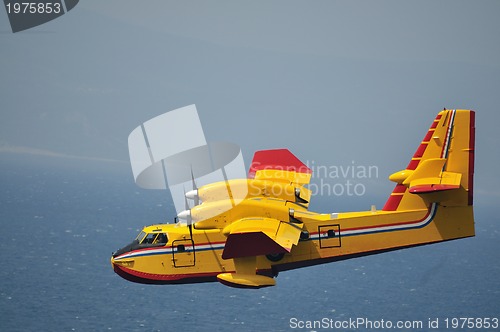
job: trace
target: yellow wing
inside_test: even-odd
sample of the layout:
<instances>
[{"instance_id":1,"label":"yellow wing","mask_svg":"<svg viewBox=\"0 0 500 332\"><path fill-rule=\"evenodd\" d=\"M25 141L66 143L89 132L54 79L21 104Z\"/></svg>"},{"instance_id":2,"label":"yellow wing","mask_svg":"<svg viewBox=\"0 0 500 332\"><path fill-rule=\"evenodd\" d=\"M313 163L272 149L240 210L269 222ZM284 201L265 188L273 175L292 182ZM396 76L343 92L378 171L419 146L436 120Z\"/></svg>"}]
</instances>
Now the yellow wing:
<instances>
[{"instance_id":1,"label":"yellow wing","mask_svg":"<svg viewBox=\"0 0 500 332\"><path fill-rule=\"evenodd\" d=\"M293 245L297 245L303 225L302 223L285 222L270 218L247 218L236 221L224 229L224 234L228 237L225 246L222 257L224 259L284 253L290 252Z\"/></svg>"},{"instance_id":2,"label":"yellow wing","mask_svg":"<svg viewBox=\"0 0 500 332\"><path fill-rule=\"evenodd\" d=\"M258 180L267 180L276 182L288 183L296 187L295 195L298 203L301 203L307 206L310 200L311 195L311 191L303 186L310 183L312 174L312 170L303 163L287 149L276 149L274 150L263 150L255 152L249 171L248 178Z\"/></svg>"},{"instance_id":3,"label":"yellow wing","mask_svg":"<svg viewBox=\"0 0 500 332\"><path fill-rule=\"evenodd\" d=\"M228 237L225 246L222 256L223 259L233 259L235 265L236 273L221 273L217 277L220 282L231 287L248 288L258 288L271 286L275 285L275 280L270 277L256 274L256 256L263 255L284 253L292 251L292 245L297 245L299 240L303 224L299 223L285 222L270 218L247 218L236 221L224 229L224 234Z\"/></svg>"}]
</instances>

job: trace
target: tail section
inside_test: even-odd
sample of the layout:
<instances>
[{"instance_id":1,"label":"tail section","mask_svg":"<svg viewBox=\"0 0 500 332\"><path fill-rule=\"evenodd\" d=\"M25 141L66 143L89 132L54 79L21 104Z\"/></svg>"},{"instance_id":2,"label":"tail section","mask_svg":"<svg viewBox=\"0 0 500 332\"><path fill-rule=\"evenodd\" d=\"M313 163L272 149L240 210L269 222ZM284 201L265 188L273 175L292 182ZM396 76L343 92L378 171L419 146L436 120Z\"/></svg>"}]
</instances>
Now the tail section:
<instances>
[{"instance_id":1,"label":"tail section","mask_svg":"<svg viewBox=\"0 0 500 332\"><path fill-rule=\"evenodd\" d=\"M385 211L401 211L427 208L433 203L438 203L443 206L472 206L473 202L474 145L475 141L475 112L470 110L443 110L438 114L405 170L393 174L388 178L398 184L387 201L383 209Z\"/></svg>"}]
</instances>

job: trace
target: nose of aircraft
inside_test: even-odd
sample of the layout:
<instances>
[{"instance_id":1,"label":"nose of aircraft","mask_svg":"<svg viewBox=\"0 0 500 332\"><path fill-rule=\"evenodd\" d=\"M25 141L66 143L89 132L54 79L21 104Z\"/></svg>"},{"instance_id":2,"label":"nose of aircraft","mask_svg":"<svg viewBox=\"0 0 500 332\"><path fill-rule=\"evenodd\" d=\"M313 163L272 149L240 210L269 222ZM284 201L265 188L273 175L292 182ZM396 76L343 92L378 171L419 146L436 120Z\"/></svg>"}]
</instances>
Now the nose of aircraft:
<instances>
[{"instance_id":1,"label":"nose of aircraft","mask_svg":"<svg viewBox=\"0 0 500 332\"><path fill-rule=\"evenodd\" d=\"M115 259L117 258L112 256L110 260L110 262L113 268L114 269L119 266L122 267L126 267L130 268L134 266L134 259L126 258L121 258Z\"/></svg>"}]
</instances>

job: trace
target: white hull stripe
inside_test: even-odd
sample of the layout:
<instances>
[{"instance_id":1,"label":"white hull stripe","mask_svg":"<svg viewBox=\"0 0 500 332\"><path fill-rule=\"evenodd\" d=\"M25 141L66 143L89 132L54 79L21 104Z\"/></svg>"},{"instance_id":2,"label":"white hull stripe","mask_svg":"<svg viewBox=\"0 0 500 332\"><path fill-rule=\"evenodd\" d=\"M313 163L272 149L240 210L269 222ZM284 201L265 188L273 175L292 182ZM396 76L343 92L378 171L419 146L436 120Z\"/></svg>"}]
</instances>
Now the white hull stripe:
<instances>
[{"instance_id":1,"label":"white hull stripe","mask_svg":"<svg viewBox=\"0 0 500 332\"><path fill-rule=\"evenodd\" d=\"M421 228L426 226L434 219L437 209L437 204L433 203L430 208L429 212L425 218L421 220L409 223L404 223L400 225L391 225L375 227L370 227L354 229L348 229L344 230L340 229L340 236L342 237L360 235L365 235L377 233L397 231L416 229ZM321 236L327 236L327 233L317 233L315 234L311 234L310 240L319 240Z\"/></svg>"},{"instance_id":2,"label":"white hull stripe","mask_svg":"<svg viewBox=\"0 0 500 332\"><path fill-rule=\"evenodd\" d=\"M168 254L172 254L172 247L165 247L150 249L142 249L130 252L123 255L115 258L116 259L126 259L144 256L161 255ZM195 243L195 248L196 252L211 250L223 250L225 245L226 244L218 244L214 245L206 244L196 245ZM192 246L185 246L185 251L182 253L192 252L193 250Z\"/></svg>"}]
</instances>

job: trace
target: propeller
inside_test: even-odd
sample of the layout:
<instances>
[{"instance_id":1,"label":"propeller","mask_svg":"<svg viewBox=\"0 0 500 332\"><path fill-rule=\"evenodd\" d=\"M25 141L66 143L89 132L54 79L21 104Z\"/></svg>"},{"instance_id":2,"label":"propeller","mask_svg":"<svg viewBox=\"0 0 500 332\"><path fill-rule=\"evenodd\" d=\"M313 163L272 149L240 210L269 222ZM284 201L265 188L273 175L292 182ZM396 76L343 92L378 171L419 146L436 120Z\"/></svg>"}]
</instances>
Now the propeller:
<instances>
[{"instance_id":1,"label":"propeller","mask_svg":"<svg viewBox=\"0 0 500 332\"><path fill-rule=\"evenodd\" d=\"M200 203L198 195L198 190L194 177L192 166L191 167L191 174L192 186L192 190L186 193L184 189L184 192L185 210L180 212L177 216L179 220L185 220L188 227L191 239L193 238L192 234L193 224L190 206L189 208L188 198L193 199L194 203L194 206L196 206Z\"/></svg>"},{"instance_id":2,"label":"propeller","mask_svg":"<svg viewBox=\"0 0 500 332\"><path fill-rule=\"evenodd\" d=\"M198 189L194 178L193 169L191 165L191 174L192 186L192 190L185 194L185 197L190 198L192 198L194 201L194 206L200 205L199 204L200 202L198 194ZM189 196L187 195L190 194Z\"/></svg>"},{"instance_id":3,"label":"propeller","mask_svg":"<svg viewBox=\"0 0 500 332\"><path fill-rule=\"evenodd\" d=\"M189 229L190 236L191 240L193 238L192 233L192 221L191 212L186 196L185 189L184 191L184 196L185 206L185 210L180 212L177 216L179 220L185 220L187 225Z\"/></svg>"}]
</instances>

